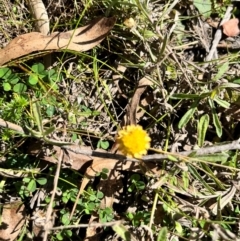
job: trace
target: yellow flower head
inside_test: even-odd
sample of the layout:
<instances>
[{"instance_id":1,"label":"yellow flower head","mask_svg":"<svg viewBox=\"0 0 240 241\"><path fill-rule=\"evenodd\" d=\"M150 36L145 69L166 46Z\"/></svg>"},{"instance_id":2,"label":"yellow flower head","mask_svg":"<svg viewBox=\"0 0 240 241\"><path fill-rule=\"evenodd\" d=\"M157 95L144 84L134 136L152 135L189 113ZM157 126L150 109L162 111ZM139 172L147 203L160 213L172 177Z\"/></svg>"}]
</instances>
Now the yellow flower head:
<instances>
[{"instance_id":1,"label":"yellow flower head","mask_svg":"<svg viewBox=\"0 0 240 241\"><path fill-rule=\"evenodd\" d=\"M150 142L151 140L147 133L141 126L137 125L128 125L130 126L125 126L124 129L119 131L117 139L117 143L119 144L119 150L125 155L131 158L133 157L136 158L141 158L143 154L144 155L147 154L147 151L150 147Z\"/></svg>"}]
</instances>

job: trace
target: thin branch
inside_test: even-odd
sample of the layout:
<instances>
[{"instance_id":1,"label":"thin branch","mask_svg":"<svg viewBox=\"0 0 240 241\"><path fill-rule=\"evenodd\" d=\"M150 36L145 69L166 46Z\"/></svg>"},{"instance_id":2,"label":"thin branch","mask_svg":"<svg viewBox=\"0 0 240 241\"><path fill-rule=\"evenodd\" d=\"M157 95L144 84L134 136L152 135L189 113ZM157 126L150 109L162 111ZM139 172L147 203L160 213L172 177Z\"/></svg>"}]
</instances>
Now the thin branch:
<instances>
[{"instance_id":1,"label":"thin branch","mask_svg":"<svg viewBox=\"0 0 240 241\"><path fill-rule=\"evenodd\" d=\"M50 229L51 228L52 228L53 223L51 219L53 218L52 216L53 204L55 197L55 195L57 191L58 181L60 173L62 161L63 159L63 150L61 150L59 157L59 159L57 167L56 172L54 179L54 185L52 193L50 202L47 210L46 217L46 221L44 229L45 230L44 235L43 241L47 241L48 236L49 232ZM50 228L49 229L49 225L50 227Z\"/></svg>"},{"instance_id":2,"label":"thin branch","mask_svg":"<svg viewBox=\"0 0 240 241\"><path fill-rule=\"evenodd\" d=\"M216 153L225 151L234 150L240 150L240 139L239 139L227 144L217 145L201 148L196 150L186 151L175 153L182 156L187 156L193 153L196 157L197 156ZM82 154L90 156L97 157L107 158L116 159L122 161L126 160L129 161L139 162L139 160L131 158L126 158L125 156L118 154L103 152L91 150L84 150L77 146L63 146L62 148L69 150L77 154ZM143 156L142 160L146 162L149 161L160 161L169 157L165 154L151 154L153 155L149 155Z\"/></svg>"},{"instance_id":3,"label":"thin branch","mask_svg":"<svg viewBox=\"0 0 240 241\"><path fill-rule=\"evenodd\" d=\"M53 230L60 230L67 229L80 228L97 227L107 227L117 225L123 224L125 222L120 220L121 221L115 221L104 223L94 223L86 224L70 225L63 226L48 228L50 229L44 229L48 231Z\"/></svg>"},{"instance_id":4,"label":"thin branch","mask_svg":"<svg viewBox=\"0 0 240 241\"><path fill-rule=\"evenodd\" d=\"M240 139L233 141L230 143L217 145L201 148L196 150L186 151L175 153L182 156L187 156L191 154L193 154L196 156L211 154L218 153L225 151L234 150L240 150ZM139 162L139 160L131 158L126 158L125 156L118 154L89 150L81 149L81 147L74 145L67 145L61 147L65 149L73 152L77 154L81 154L89 156L106 158L115 159L121 161L127 160L128 161ZM5 121L4 120L0 118L0 126L14 130L22 134L28 135L24 132L23 128L15 124ZM167 158L168 156L169 155L161 154L153 154L151 155L147 155L142 158L142 160L146 162L149 161L160 161Z\"/></svg>"}]
</instances>

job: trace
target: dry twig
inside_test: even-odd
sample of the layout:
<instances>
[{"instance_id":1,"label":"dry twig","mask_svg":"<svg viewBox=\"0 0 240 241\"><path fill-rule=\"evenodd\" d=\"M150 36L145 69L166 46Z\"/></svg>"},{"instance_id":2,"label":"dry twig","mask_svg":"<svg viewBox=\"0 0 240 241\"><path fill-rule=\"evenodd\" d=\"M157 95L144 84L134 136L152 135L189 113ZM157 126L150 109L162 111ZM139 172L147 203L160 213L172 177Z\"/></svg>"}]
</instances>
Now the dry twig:
<instances>
[{"instance_id":1,"label":"dry twig","mask_svg":"<svg viewBox=\"0 0 240 241\"><path fill-rule=\"evenodd\" d=\"M46 223L44 229L45 230L44 235L43 241L47 241L47 239L49 231L49 226L51 229L53 222L52 224L51 220L53 216L52 214L53 208L53 204L55 197L55 195L57 191L58 181L60 173L61 167L63 156L63 150L61 150L57 167L56 173L54 179L54 185L52 193L50 202L47 210L46 217Z\"/></svg>"}]
</instances>

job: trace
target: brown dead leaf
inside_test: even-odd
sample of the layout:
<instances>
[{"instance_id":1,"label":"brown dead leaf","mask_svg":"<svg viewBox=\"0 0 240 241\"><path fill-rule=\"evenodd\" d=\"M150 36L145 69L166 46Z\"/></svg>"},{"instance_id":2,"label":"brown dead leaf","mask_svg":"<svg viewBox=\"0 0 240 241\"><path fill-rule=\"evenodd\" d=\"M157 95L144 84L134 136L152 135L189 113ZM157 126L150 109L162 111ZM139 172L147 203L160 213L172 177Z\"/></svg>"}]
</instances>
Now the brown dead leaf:
<instances>
[{"instance_id":1,"label":"brown dead leaf","mask_svg":"<svg viewBox=\"0 0 240 241\"><path fill-rule=\"evenodd\" d=\"M19 233L20 233L21 229L25 222L25 207L23 203L18 201L7 204L4 204L2 208L1 220L0 231L0 240L5 241L11 241L15 240Z\"/></svg>"},{"instance_id":2,"label":"brown dead leaf","mask_svg":"<svg viewBox=\"0 0 240 241\"><path fill-rule=\"evenodd\" d=\"M118 201L115 197L116 195L114 194L119 193L119 191L123 188L123 184L121 179L121 175L119 171L115 170L110 170L106 179L101 179L97 187L97 190L99 190L104 193L104 196L102 200L101 199L100 207L103 209L107 208L112 208L113 204L114 203Z\"/></svg>"},{"instance_id":3,"label":"brown dead leaf","mask_svg":"<svg viewBox=\"0 0 240 241\"><path fill-rule=\"evenodd\" d=\"M138 107L141 96L144 92L146 90L147 86L151 85L153 83L150 80L145 77L143 77L139 82L134 94L131 101L129 109L129 120L130 124L135 125L137 124L137 114L136 116L137 111L137 107Z\"/></svg>"},{"instance_id":4,"label":"brown dead leaf","mask_svg":"<svg viewBox=\"0 0 240 241\"><path fill-rule=\"evenodd\" d=\"M76 51L86 51L93 48L101 42L106 36L115 24L116 18L114 17L108 18L100 18L93 21L88 25L83 27L78 28L74 30L69 31L60 33L56 32L50 35L46 35L37 32L33 32L21 35L12 40L7 46L0 51L0 66L12 60L31 53L35 51L53 50L57 51L58 50L66 49Z\"/></svg>"},{"instance_id":5,"label":"brown dead leaf","mask_svg":"<svg viewBox=\"0 0 240 241\"><path fill-rule=\"evenodd\" d=\"M81 195L85 188L89 182L89 181L95 177L97 173L101 172L103 168L107 168L110 171L115 169L116 170L131 170L131 171L135 170L136 172L140 172L141 170L139 166L139 163L135 162L132 162L128 161L124 162L113 159L95 158L93 161L91 166L86 169L85 175L81 184L80 191L80 195Z\"/></svg>"},{"instance_id":6,"label":"brown dead leaf","mask_svg":"<svg viewBox=\"0 0 240 241\"><path fill-rule=\"evenodd\" d=\"M85 237L83 241L97 241L101 240L100 237L102 233L102 227L100 231L99 228L100 227L92 226L91 228L91 226L86 229L86 233ZM95 224L98 220L99 219L97 214L95 213L96 214L92 214L90 218L88 223L91 224L95 222Z\"/></svg>"},{"instance_id":7,"label":"brown dead leaf","mask_svg":"<svg viewBox=\"0 0 240 241\"><path fill-rule=\"evenodd\" d=\"M80 196L83 192L90 180L95 178L96 174L101 172L103 168L107 168L110 172L113 170L128 170L134 172L142 172L143 168L139 162L123 161L121 161L114 159L107 158L109 159L104 158L96 157L98 158L94 158L94 159L91 166L87 168L83 179L75 202L71 213L70 218L70 220L74 213ZM154 173L156 174L159 172L156 167L155 163L147 163L146 165L148 170L152 171L151 176L153 172ZM148 175L147 171L145 174Z\"/></svg>"},{"instance_id":8,"label":"brown dead leaf","mask_svg":"<svg viewBox=\"0 0 240 241\"><path fill-rule=\"evenodd\" d=\"M45 231L44 228L46 228L46 221L47 223L46 216L46 210L42 210L40 209L34 212L32 218L31 216L32 224L32 231L34 235L34 240L43 240ZM53 214L48 221L47 226L47 228L51 228L54 226L55 220L55 215L53 212Z\"/></svg>"},{"instance_id":9,"label":"brown dead leaf","mask_svg":"<svg viewBox=\"0 0 240 241\"><path fill-rule=\"evenodd\" d=\"M29 153L28 154L37 156L42 160L56 164L58 161L57 157L60 155L61 147L57 146L52 146L51 149L47 150L43 143L39 142L36 142L29 146L27 153ZM74 170L79 170L85 165L89 165L92 160L92 158L86 155L74 153L74 149L80 148L77 146L72 145L71 147L73 151L69 150L64 150L63 157L63 164ZM85 149L88 150L92 148L88 147L81 147L81 149Z\"/></svg>"},{"instance_id":10,"label":"brown dead leaf","mask_svg":"<svg viewBox=\"0 0 240 241\"><path fill-rule=\"evenodd\" d=\"M224 34L229 37L233 37L239 35L240 31L239 24L239 19L237 18L233 18L235 19L230 19L230 20L226 22L222 25L223 31Z\"/></svg>"},{"instance_id":11,"label":"brown dead leaf","mask_svg":"<svg viewBox=\"0 0 240 241\"><path fill-rule=\"evenodd\" d=\"M235 120L240 121L240 103L236 102L232 103L231 103L229 108L228 109L224 109L223 111L225 115L228 119L231 118L233 118Z\"/></svg>"}]
</instances>

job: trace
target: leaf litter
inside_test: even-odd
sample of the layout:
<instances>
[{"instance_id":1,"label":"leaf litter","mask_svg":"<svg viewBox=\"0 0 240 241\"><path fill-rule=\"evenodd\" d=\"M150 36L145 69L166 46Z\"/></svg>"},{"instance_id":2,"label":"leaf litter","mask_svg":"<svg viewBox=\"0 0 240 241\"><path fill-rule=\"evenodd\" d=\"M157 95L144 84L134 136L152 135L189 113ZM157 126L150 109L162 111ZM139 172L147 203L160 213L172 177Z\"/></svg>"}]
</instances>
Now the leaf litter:
<instances>
[{"instance_id":1,"label":"leaf litter","mask_svg":"<svg viewBox=\"0 0 240 241\"><path fill-rule=\"evenodd\" d=\"M37 189L44 188L46 201L54 192L57 206L53 208L57 215L51 212L51 228L57 228L63 224L68 232L52 230L47 236L55 235L58 240L73 239L72 234L78 235L85 240L118 240L158 240L178 240L182 239L199 240L240 239L236 227L237 223L228 218L230 214L233 219L238 216L239 185L238 180L239 119L237 109L239 96L238 91L238 56L228 49L236 50L238 30L232 33L233 24L237 25L237 2L234 6L224 1L217 1L213 4L209 1L189 1L190 8L186 8L182 1L165 1L151 2L131 1L130 5L126 2L107 5L100 2L92 4L76 1L69 6L63 0L56 4L49 1L47 8L50 24L57 19L57 24L51 26L54 32L47 35L38 32L26 19L26 9L16 3L17 14L9 14L13 18L20 17L26 21L26 25L5 23L1 32L1 65L24 68L34 62L41 60L42 50L62 50L58 53L50 53L54 62L50 68L57 65L62 73L67 73L62 81L58 83L58 93L49 89L42 95L32 98L31 94L37 95L37 91L29 90L28 94L32 101L38 101L43 119L40 131L32 114L30 121L20 120L13 124L4 112L0 124L4 128L13 126L26 136L14 149L38 160L39 175L48 175L50 181L61 156L62 167L58 181L59 189L52 190L51 183ZM150 133L153 148L149 153L150 162L143 158L144 163L131 159L126 160L118 151L115 142L117 129L129 124L140 124ZM33 232L35 236L46 240L47 226L45 217L48 204L41 195L42 211L32 200L30 215L41 219L40 231ZM56 115L51 119L45 113L48 104L43 96L55 96L62 105L56 107ZM80 13L81 26L85 26L99 15L103 16L108 11L108 18L98 18L89 30L78 36L79 31L89 27L75 27L71 19ZM8 142L3 142L3 161L7 162L12 157ZM108 222L121 220L121 224L112 224L114 232L105 228L91 225L100 225L103 220ZM13 6L11 2L4 1L5 10L2 14L4 20ZM204 156L199 154L201 150L209 146L218 150L216 154L212 151ZM99 141L108 141L110 147L106 150L97 150ZM77 232L77 223L86 224L84 232ZM61 180L71 183L76 189L66 189ZM94 41L85 48L81 48L81 42ZM73 144L64 149L59 146L61 142ZM105 30L98 32L102 20L106 25ZM224 150L225 141L235 145ZM100 201L94 191L103 193L103 197ZM22 200L27 204L29 197L22 195ZM127 191L134 186L136 188L134 193ZM74 51L66 54L63 48ZM31 116L31 105L30 105L27 111ZM9 195L19 195L16 190ZM5 189L9 190L7 178ZM127 12L121 11L127 5ZM20 168L17 164L14 173ZM88 52L79 54L79 50ZM102 172L105 167L109 172ZM73 197L67 192L74 192ZM2 231L0 238L5 237ZM212 22L217 23L214 28ZM25 128L26 122L29 128Z\"/></svg>"}]
</instances>

